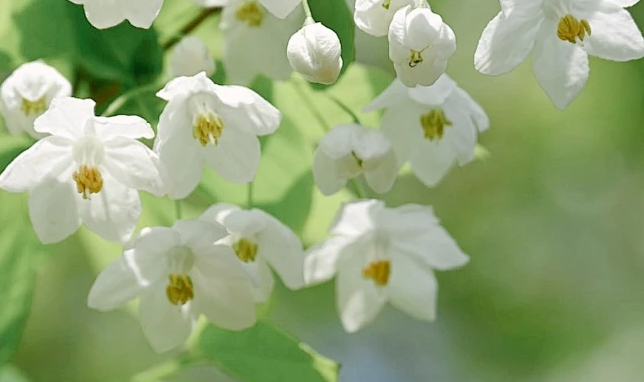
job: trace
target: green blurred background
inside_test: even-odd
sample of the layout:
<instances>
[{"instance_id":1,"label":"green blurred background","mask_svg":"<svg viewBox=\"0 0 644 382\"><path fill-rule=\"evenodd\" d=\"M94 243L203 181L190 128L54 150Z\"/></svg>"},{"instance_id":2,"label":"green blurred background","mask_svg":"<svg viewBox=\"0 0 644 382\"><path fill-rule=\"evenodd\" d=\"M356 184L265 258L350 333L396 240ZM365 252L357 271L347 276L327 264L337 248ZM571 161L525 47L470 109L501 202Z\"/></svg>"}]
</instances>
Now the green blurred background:
<instances>
[{"instance_id":1,"label":"green blurred background","mask_svg":"<svg viewBox=\"0 0 644 382\"><path fill-rule=\"evenodd\" d=\"M433 324L420 323L388 307L373 324L353 336L343 333L335 311L333 283L295 292L277 286L270 311L270 318L326 356L341 363L340 381L531 382L638 382L644 380L644 202L644 61L620 63L591 59L591 76L583 93L563 112L555 108L533 78L529 61L502 77L487 77L473 70L473 55L482 29L499 10L498 0L432 0L431 5L456 32L458 47L447 72L484 107L491 119L491 129L479 138L492 156L462 168L455 168L436 189L427 189L405 172L385 199L391 207L412 202L432 205L447 229L472 259L464 269L438 274L440 286L438 316ZM157 355L147 345L135 316L126 310L102 314L86 308L86 296L98 270L120 254L120 249L83 230L63 243L26 253L22 244L0 247L17 255L37 257L37 276L31 312L13 363L35 382L120 382L169 358L176 353ZM312 150L327 126L351 120L323 94L310 89L300 80L258 87L285 113L285 125L266 142L254 192L258 204L282 218L300 234L307 245L320 240L340 203L350 198L348 192L326 199L313 189L309 171ZM77 7L64 0L0 0L10 11L0 16L0 52L19 51L19 56L0 53L4 76L19 63L14 58L33 59L42 55L71 79L75 72L67 53L84 56L83 49L105 49L95 41L84 47L70 47L45 35L85 27L57 22L55 11ZM356 33L356 60L379 68L354 65L329 93L358 111L392 79L385 41ZM245 186L228 185L208 170L202 188L185 202L186 216L193 217L214 200L245 203ZM26 219L26 199L0 192L0 227L14 243L34 239L29 226L15 226L16 218ZM161 41L168 38L200 11L185 0L167 0L155 25ZM145 212L140 226L171 224L173 203L143 195ZM182 371L167 381L231 381L214 367L202 364ZM197 35L207 40L215 56L221 58L221 40L215 17L197 29ZM157 114L162 106L151 95L126 105L124 112ZM50 19L40 22L29 13L36 7L50 7ZM2 135L3 147L23 147L28 140ZM644 26L644 3L630 9L637 23ZM46 53L34 48L33 39L49 39ZM378 114L359 115L364 122L377 128Z\"/></svg>"}]
</instances>

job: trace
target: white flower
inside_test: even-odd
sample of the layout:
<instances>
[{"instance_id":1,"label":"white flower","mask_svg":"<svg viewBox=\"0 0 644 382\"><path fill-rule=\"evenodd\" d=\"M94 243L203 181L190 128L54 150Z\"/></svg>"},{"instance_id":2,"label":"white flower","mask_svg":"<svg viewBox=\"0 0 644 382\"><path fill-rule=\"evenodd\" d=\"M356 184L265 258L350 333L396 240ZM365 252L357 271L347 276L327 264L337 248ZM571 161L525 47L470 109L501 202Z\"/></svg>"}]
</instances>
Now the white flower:
<instances>
[{"instance_id":1,"label":"white flower","mask_svg":"<svg viewBox=\"0 0 644 382\"><path fill-rule=\"evenodd\" d=\"M364 110L369 111L386 108L381 123L382 130L389 137L400 166L409 160L413 172L424 184L430 187L436 185L457 161L461 166L473 161L478 133L489 128L489 120L483 109L445 73L434 85L427 87L417 86L413 88L407 88L397 79Z\"/></svg>"},{"instance_id":2,"label":"white flower","mask_svg":"<svg viewBox=\"0 0 644 382\"><path fill-rule=\"evenodd\" d=\"M286 226L274 217L259 209L244 210L236 206L224 203L220 203L210 207L199 219L219 223L225 226L230 235L217 242L231 246L235 252L240 263L249 274L255 285L255 296L256 302L266 302L272 291L274 282L269 265L276 271L286 286L291 289L299 289L304 285L303 272L303 266L304 256L301 242L295 234Z\"/></svg>"},{"instance_id":3,"label":"white flower","mask_svg":"<svg viewBox=\"0 0 644 382\"><path fill-rule=\"evenodd\" d=\"M186 76L193 76L203 71L209 76L213 74L216 69L216 65L206 45L202 40L195 36L187 36L182 38L173 50L170 56L170 69L173 77Z\"/></svg>"},{"instance_id":4,"label":"white flower","mask_svg":"<svg viewBox=\"0 0 644 382\"><path fill-rule=\"evenodd\" d=\"M189 0L191 1L202 7L206 8L219 7L227 5L229 2L229 0Z\"/></svg>"},{"instance_id":5,"label":"white flower","mask_svg":"<svg viewBox=\"0 0 644 382\"><path fill-rule=\"evenodd\" d=\"M396 12L389 28L389 57L393 61L395 70L402 83L409 87L420 85L428 86L432 84L445 72L449 58L455 53L456 47L455 35L450 27L444 23L439 15L432 13L428 5L416 8L409 6L400 9Z\"/></svg>"},{"instance_id":6,"label":"white flower","mask_svg":"<svg viewBox=\"0 0 644 382\"><path fill-rule=\"evenodd\" d=\"M336 126L320 140L319 144L314 154L312 169L315 182L324 195L331 195L337 192L346 185L348 180L364 174L368 184L375 192L382 193L389 191L395 182L399 169L396 158L389 139L380 131L364 127L357 124L349 124Z\"/></svg>"},{"instance_id":7,"label":"white flower","mask_svg":"<svg viewBox=\"0 0 644 382\"><path fill-rule=\"evenodd\" d=\"M292 68L304 76L307 81L330 85L334 83L337 79L342 68L343 62L341 56L341 48L340 41L336 33L322 24L310 20L297 32L292 35L288 42L287 49L287 57Z\"/></svg>"},{"instance_id":8,"label":"white flower","mask_svg":"<svg viewBox=\"0 0 644 382\"><path fill-rule=\"evenodd\" d=\"M109 28L121 23L122 21L127 20L135 27L146 29L150 27L157 16L163 4L163 0L69 0L73 3L83 5L86 17L93 26L99 29L104 29Z\"/></svg>"},{"instance_id":9,"label":"white flower","mask_svg":"<svg viewBox=\"0 0 644 382\"><path fill-rule=\"evenodd\" d=\"M68 80L64 77L54 68L40 61L35 61L21 65L9 76L5 80L0 87L0 112L4 118L9 132L15 135L25 132L37 139L45 136L36 132L33 127L35 119L47 110L53 98L61 96L71 96L72 88Z\"/></svg>"},{"instance_id":10,"label":"white flower","mask_svg":"<svg viewBox=\"0 0 644 382\"><path fill-rule=\"evenodd\" d=\"M417 0L356 0L355 4L354 21L357 27L367 33L378 37L388 35L389 27L397 10L406 6L415 4Z\"/></svg>"},{"instance_id":11,"label":"white flower","mask_svg":"<svg viewBox=\"0 0 644 382\"><path fill-rule=\"evenodd\" d=\"M278 18L266 10L259 1L247 0L231 0L230 4L224 8L220 25L225 34L223 60L227 77L232 83L247 85L259 74L275 80L286 80L290 77L291 69L286 53L288 40L302 25L304 21L303 9L300 5L284 20Z\"/></svg>"},{"instance_id":12,"label":"white flower","mask_svg":"<svg viewBox=\"0 0 644 382\"><path fill-rule=\"evenodd\" d=\"M124 242L130 238L141 212L139 196L136 190L143 190L159 195L165 193L161 184L157 156L136 138L152 138L154 133L149 124L139 117L131 116L119 116L107 118L94 116L94 101L59 96L52 101L49 109L35 121L35 132L52 134L40 140L16 158L0 176L0 188L12 192L30 191L29 210L31 221L38 236L43 243L59 242L74 233L82 223L107 240Z\"/></svg>"},{"instance_id":13,"label":"white flower","mask_svg":"<svg viewBox=\"0 0 644 382\"><path fill-rule=\"evenodd\" d=\"M101 272L90 291L88 299L89 307L103 311L113 310L122 306L128 301L140 297L139 317L145 336L156 351L163 352L181 345L189 336L198 317L203 314L208 320L225 329L240 330L254 325L256 318L252 287L248 276L243 270L230 247L213 243L227 235L226 229L217 223L194 220L179 220L171 228L155 227L143 229L131 246L116 260Z\"/></svg>"},{"instance_id":14,"label":"white flower","mask_svg":"<svg viewBox=\"0 0 644 382\"><path fill-rule=\"evenodd\" d=\"M534 0L530 1L504 0L501 3L502 10L486 27L479 42L475 55L475 68L483 74L498 75L512 71L533 51L533 70L538 82L558 108L563 109L581 92L589 76L588 54L613 61L626 61L644 57L644 40L640 31L629 13L622 8L637 4L640 0Z\"/></svg>"},{"instance_id":15,"label":"white flower","mask_svg":"<svg viewBox=\"0 0 644 382\"><path fill-rule=\"evenodd\" d=\"M208 163L220 176L229 181L237 183L246 183L253 180L259 163L260 155L260 146L257 136L271 134L276 130L281 122L281 112L252 90L239 86L222 86L215 84L202 72L192 77L179 77L170 81L157 95L168 102L160 117L157 137L154 147L160 158L168 175L166 182L168 195L175 199L184 198L194 190L201 178L204 163Z\"/></svg>"},{"instance_id":16,"label":"white flower","mask_svg":"<svg viewBox=\"0 0 644 382\"><path fill-rule=\"evenodd\" d=\"M308 284L323 282L337 274L336 285L336 303L344 329L349 332L355 332L373 320L388 300L395 307L420 320L431 321L435 318L437 285L433 270L448 270L466 264L470 258L460 250L457 244L440 225L431 208L418 205L406 205L396 208L386 208L383 202L378 200L365 200L345 204L338 214L329 230L330 238L308 250L305 262L305 279Z\"/></svg>"},{"instance_id":17,"label":"white flower","mask_svg":"<svg viewBox=\"0 0 644 382\"><path fill-rule=\"evenodd\" d=\"M259 0L262 6L272 14L280 19L284 19L291 14L296 7L300 4L302 0Z\"/></svg>"}]
</instances>

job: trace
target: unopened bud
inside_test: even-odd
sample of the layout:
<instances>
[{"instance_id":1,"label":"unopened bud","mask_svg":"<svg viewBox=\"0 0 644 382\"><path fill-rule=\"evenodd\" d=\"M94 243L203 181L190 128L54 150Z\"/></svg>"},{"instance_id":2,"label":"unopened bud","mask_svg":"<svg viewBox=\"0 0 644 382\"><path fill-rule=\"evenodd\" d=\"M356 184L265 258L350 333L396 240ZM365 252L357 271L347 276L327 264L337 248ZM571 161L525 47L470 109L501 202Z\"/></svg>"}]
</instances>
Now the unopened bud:
<instances>
[{"instance_id":1,"label":"unopened bud","mask_svg":"<svg viewBox=\"0 0 644 382\"><path fill-rule=\"evenodd\" d=\"M341 56L341 46L339 38L335 32L320 23L309 23L307 22L299 31L292 35L288 43L287 50L287 56L292 69L300 73L309 81L328 85L334 83L337 79L342 68L343 62Z\"/></svg>"},{"instance_id":2,"label":"unopened bud","mask_svg":"<svg viewBox=\"0 0 644 382\"><path fill-rule=\"evenodd\" d=\"M174 49L170 58L170 63L171 73L173 77L186 76L192 76L202 71L206 72L208 76L212 75L216 69L215 63L209 52L208 48L204 42L195 36L183 37Z\"/></svg>"}]
</instances>

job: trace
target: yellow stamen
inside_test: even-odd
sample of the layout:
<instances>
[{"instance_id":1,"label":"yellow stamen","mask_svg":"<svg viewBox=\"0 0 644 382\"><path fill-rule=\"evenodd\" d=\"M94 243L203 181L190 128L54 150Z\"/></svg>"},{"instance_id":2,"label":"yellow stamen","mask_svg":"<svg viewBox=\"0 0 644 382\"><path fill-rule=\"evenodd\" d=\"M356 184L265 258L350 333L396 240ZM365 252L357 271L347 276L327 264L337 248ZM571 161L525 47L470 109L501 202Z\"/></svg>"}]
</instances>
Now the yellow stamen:
<instances>
[{"instance_id":1,"label":"yellow stamen","mask_svg":"<svg viewBox=\"0 0 644 382\"><path fill-rule=\"evenodd\" d=\"M22 112L27 116L37 116L41 114L45 111L47 107L46 102L46 97L44 96L39 99L35 101L30 101L26 99L22 98L21 108Z\"/></svg>"},{"instance_id":2,"label":"yellow stamen","mask_svg":"<svg viewBox=\"0 0 644 382\"><path fill-rule=\"evenodd\" d=\"M249 27L257 27L261 26L263 20L264 14L263 8L259 5L257 1L246 1L238 8L236 13L236 17L239 21L246 22Z\"/></svg>"},{"instance_id":3,"label":"yellow stamen","mask_svg":"<svg viewBox=\"0 0 644 382\"><path fill-rule=\"evenodd\" d=\"M391 0L385 0L382 5L382 7L388 10L389 10L391 2Z\"/></svg>"},{"instance_id":4,"label":"yellow stamen","mask_svg":"<svg viewBox=\"0 0 644 382\"><path fill-rule=\"evenodd\" d=\"M583 19L579 20L570 14L568 14L561 18L558 24L557 31L557 36L563 41L567 41L576 45L576 41L577 37L580 41L583 41L586 35L590 36L592 32L590 25L587 20Z\"/></svg>"},{"instance_id":5,"label":"yellow stamen","mask_svg":"<svg viewBox=\"0 0 644 382\"><path fill-rule=\"evenodd\" d=\"M423 130L425 138L431 141L439 139L438 140L442 138L444 134L444 130L445 126L452 126L452 122L447 119L444 113L441 109L434 109L429 112L421 115L420 120L421 126Z\"/></svg>"},{"instance_id":6,"label":"yellow stamen","mask_svg":"<svg viewBox=\"0 0 644 382\"><path fill-rule=\"evenodd\" d=\"M409 67L413 68L417 66L418 64L423 62L423 59L421 55L421 51L419 51L411 50L410 60L409 63Z\"/></svg>"},{"instance_id":7,"label":"yellow stamen","mask_svg":"<svg viewBox=\"0 0 644 382\"><path fill-rule=\"evenodd\" d=\"M391 266L389 261L383 260L385 261L378 261L370 263L367 267L363 269L363 278L368 280L372 280L378 286L383 286L387 285L389 278L390 274Z\"/></svg>"},{"instance_id":8,"label":"yellow stamen","mask_svg":"<svg viewBox=\"0 0 644 382\"><path fill-rule=\"evenodd\" d=\"M79 171L73 173L73 179L76 183L78 193L82 194L83 199L89 199L89 194L97 193L101 191L103 186L103 179L101 174L96 167L92 167L81 165L78 170Z\"/></svg>"},{"instance_id":9,"label":"yellow stamen","mask_svg":"<svg viewBox=\"0 0 644 382\"><path fill-rule=\"evenodd\" d=\"M189 276L185 275L169 274L169 283L166 288L166 294L169 301L174 305L183 305L194 298L194 288L192 280Z\"/></svg>"},{"instance_id":10,"label":"yellow stamen","mask_svg":"<svg viewBox=\"0 0 644 382\"><path fill-rule=\"evenodd\" d=\"M254 262L256 258L257 252L257 244L254 243L244 238L240 240L233 244L233 249L239 259L243 262Z\"/></svg>"},{"instance_id":11,"label":"yellow stamen","mask_svg":"<svg viewBox=\"0 0 644 382\"><path fill-rule=\"evenodd\" d=\"M224 126L223 122L219 116L213 113L209 113L205 114L199 114L194 122L193 129L193 135L204 147L211 143L217 145Z\"/></svg>"}]
</instances>

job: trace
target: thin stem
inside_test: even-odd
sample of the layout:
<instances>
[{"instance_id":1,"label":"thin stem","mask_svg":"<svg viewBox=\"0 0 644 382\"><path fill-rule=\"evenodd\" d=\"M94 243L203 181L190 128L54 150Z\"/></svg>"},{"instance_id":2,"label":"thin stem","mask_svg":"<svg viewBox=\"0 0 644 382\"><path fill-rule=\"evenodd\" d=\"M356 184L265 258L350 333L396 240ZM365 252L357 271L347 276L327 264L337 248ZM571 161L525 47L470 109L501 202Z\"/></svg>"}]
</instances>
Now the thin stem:
<instances>
[{"instance_id":1,"label":"thin stem","mask_svg":"<svg viewBox=\"0 0 644 382\"><path fill-rule=\"evenodd\" d=\"M299 95L303 103L305 103L308 108L316 119L322 126L326 133L331 129L328 124L313 102L310 99L299 82L294 81L293 85L295 90Z\"/></svg>"},{"instance_id":2,"label":"thin stem","mask_svg":"<svg viewBox=\"0 0 644 382\"><path fill-rule=\"evenodd\" d=\"M155 83L150 84L135 88L123 94L110 103L101 116L105 117L112 116L129 101L140 94L150 91L154 91L158 89L159 85Z\"/></svg>"},{"instance_id":3,"label":"thin stem","mask_svg":"<svg viewBox=\"0 0 644 382\"><path fill-rule=\"evenodd\" d=\"M362 125L358 117L357 116L351 109L330 93L325 93L336 105L342 109L351 116L354 122L354 123Z\"/></svg>"},{"instance_id":4,"label":"thin stem","mask_svg":"<svg viewBox=\"0 0 644 382\"><path fill-rule=\"evenodd\" d=\"M165 51L170 49L180 41L183 36L189 34L193 31L207 19L212 15L218 13L222 10L222 7L215 7L211 8L205 9L191 21L187 24L174 36L162 45L163 50Z\"/></svg>"},{"instance_id":5,"label":"thin stem","mask_svg":"<svg viewBox=\"0 0 644 382\"><path fill-rule=\"evenodd\" d=\"M249 209L253 208L253 182L249 182L247 188L247 209Z\"/></svg>"},{"instance_id":6,"label":"thin stem","mask_svg":"<svg viewBox=\"0 0 644 382\"><path fill-rule=\"evenodd\" d=\"M302 0L302 6L304 10L305 15L305 19L306 19L305 23L308 23L309 21L310 20L308 19L313 20L312 13L310 7L308 3L308 0Z\"/></svg>"},{"instance_id":7,"label":"thin stem","mask_svg":"<svg viewBox=\"0 0 644 382\"><path fill-rule=\"evenodd\" d=\"M351 181L352 187L354 192L358 198L363 199L367 199L367 197L365 189L362 183L359 179L360 178L353 178Z\"/></svg>"},{"instance_id":8,"label":"thin stem","mask_svg":"<svg viewBox=\"0 0 644 382\"><path fill-rule=\"evenodd\" d=\"M180 220L182 217L182 210L181 201L178 199L176 199L174 205L175 203L175 210L176 220Z\"/></svg>"},{"instance_id":9,"label":"thin stem","mask_svg":"<svg viewBox=\"0 0 644 382\"><path fill-rule=\"evenodd\" d=\"M133 376L130 381L133 382L155 382L164 380L180 371L188 365L193 364L198 362L198 359L193 355L189 353L183 353L176 358L163 362Z\"/></svg>"}]
</instances>

